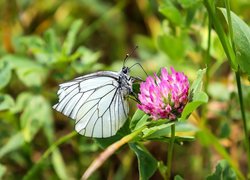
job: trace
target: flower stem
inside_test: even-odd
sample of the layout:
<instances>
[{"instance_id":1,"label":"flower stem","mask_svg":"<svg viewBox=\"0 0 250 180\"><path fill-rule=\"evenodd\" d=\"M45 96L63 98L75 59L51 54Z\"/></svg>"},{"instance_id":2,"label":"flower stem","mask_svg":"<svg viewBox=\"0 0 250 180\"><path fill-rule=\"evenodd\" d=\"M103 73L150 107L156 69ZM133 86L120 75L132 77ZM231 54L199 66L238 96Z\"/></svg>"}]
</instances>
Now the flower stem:
<instances>
[{"instance_id":1,"label":"flower stem","mask_svg":"<svg viewBox=\"0 0 250 180\"><path fill-rule=\"evenodd\" d=\"M219 20L216 13L216 6L215 8L212 4L213 0L204 0L203 2L211 19L212 22L218 36L223 47L224 51L227 56L232 68L232 69L237 70L237 64L235 58L235 54L233 50L230 45L229 41L224 31L220 21Z\"/></svg>"},{"instance_id":2,"label":"flower stem","mask_svg":"<svg viewBox=\"0 0 250 180\"><path fill-rule=\"evenodd\" d=\"M248 170L247 178L248 177L249 179L250 175L250 144L248 135L248 131L246 117L245 113L243 97L242 93L242 89L241 85L240 74L238 70L236 73L236 78L238 93L239 98L240 106L243 122L244 131L245 137L245 142L247 153Z\"/></svg>"},{"instance_id":3,"label":"flower stem","mask_svg":"<svg viewBox=\"0 0 250 180\"><path fill-rule=\"evenodd\" d=\"M118 141L112 144L101 153L91 164L84 173L81 178L81 180L85 180L89 178L106 160L113 154L122 146L127 143L130 142L142 132L142 130L146 128L146 126L144 126L136 130L130 134L129 134Z\"/></svg>"},{"instance_id":4,"label":"flower stem","mask_svg":"<svg viewBox=\"0 0 250 180\"><path fill-rule=\"evenodd\" d=\"M247 124L245 112L244 105L243 97L242 92L241 82L240 75L240 69L237 70L235 74L236 76L236 80L238 92L240 106L243 122L244 131L245 137L245 144L247 152L248 171L247 177L250 178L250 144L249 140ZM233 50L234 50L234 54L236 51L234 41L233 35L234 37L234 35L232 23L231 16L230 4L228 0L224 0L225 5L226 7L229 30L229 33ZM236 57L237 59L237 56Z\"/></svg>"},{"instance_id":5,"label":"flower stem","mask_svg":"<svg viewBox=\"0 0 250 180\"><path fill-rule=\"evenodd\" d=\"M171 134L170 145L168 151L167 167L167 179L170 179L171 173L172 160L173 152L175 137L175 124L174 124L172 125L171 126Z\"/></svg>"}]
</instances>

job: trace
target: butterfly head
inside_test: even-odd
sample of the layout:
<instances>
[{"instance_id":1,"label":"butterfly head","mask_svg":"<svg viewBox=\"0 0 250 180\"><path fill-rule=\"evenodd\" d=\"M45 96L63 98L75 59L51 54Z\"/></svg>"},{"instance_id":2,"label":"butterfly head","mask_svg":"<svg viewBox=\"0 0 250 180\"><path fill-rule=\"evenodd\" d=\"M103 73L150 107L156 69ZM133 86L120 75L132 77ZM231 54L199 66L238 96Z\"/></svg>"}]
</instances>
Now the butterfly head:
<instances>
[{"instance_id":1,"label":"butterfly head","mask_svg":"<svg viewBox=\"0 0 250 180\"><path fill-rule=\"evenodd\" d=\"M122 73L124 74L128 74L129 72L129 68L125 66L122 68Z\"/></svg>"}]
</instances>

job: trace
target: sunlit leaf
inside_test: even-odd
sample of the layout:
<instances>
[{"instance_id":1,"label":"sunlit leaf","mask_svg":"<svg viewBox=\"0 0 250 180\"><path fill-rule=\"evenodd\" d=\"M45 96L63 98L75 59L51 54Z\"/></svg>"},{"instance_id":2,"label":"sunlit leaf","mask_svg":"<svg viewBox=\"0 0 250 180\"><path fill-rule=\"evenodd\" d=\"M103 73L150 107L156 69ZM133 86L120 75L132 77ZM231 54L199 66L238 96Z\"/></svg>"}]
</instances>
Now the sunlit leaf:
<instances>
[{"instance_id":1,"label":"sunlit leaf","mask_svg":"<svg viewBox=\"0 0 250 180\"><path fill-rule=\"evenodd\" d=\"M158 126L150 127L152 128L147 128L144 130L143 131L143 138L150 139L154 139L161 140L162 137L164 142L166 140L165 137L169 138L170 137L171 129L171 125L175 124L175 134L177 139L181 141L189 141L194 139L195 132L199 129L197 127L188 122L170 122L167 124L163 124Z\"/></svg>"},{"instance_id":2,"label":"sunlit leaf","mask_svg":"<svg viewBox=\"0 0 250 180\"><path fill-rule=\"evenodd\" d=\"M4 165L0 164L0 179L2 179L2 178L7 170L7 169Z\"/></svg>"},{"instance_id":3,"label":"sunlit leaf","mask_svg":"<svg viewBox=\"0 0 250 180\"><path fill-rule=\"evenodd\" d=\"M1 60L0 63L0 89L1 89L6 86L9 82L11 78L11 68L8 62Z\"/></svg>"},{"instance_id":4,"label":"sunlit leaf","mask_svg":"<svg viewBox=\"0 0 250 180\"><path fill-rule=\"evenodd\" d=\"M174 122L170 123L164 124L158 126L150 127L152 128L147 128L143 130L143 138L151 137L152 138L162 136L167 136L169 132L170 127L173 123L174 125Z\"/></svg>"},{"instance_id":5,"label":"sunlit leaf","mask_svg":"<svg viewBox=\"0 0 250 180\"><path fill-rule=\"evenodd\" d=\"M186 120L189 115L200 106L203 104L207 103L208 101L208 97L206 93L202 92L197 92L193 97L193 98L192 102L190 102L185 106L181 116L180 119L181 120Z\"/></svg>"},{"instance_id":6,"label":"sunlit leaf","mask_svg":"<svg viewBox=\"0 0 250 180\"><path fill-rule=\"evenodd\" d=\"M1 158L7 154L20 148L24 143L24 139L22 134L21 133L17 133L17 134L12 135L8 140L6 144L0 148L0 158Z\"/></svg>"},{"instance_id":7,"label":"sunlit leaf","mask_svg":"<svg viewBox=\"0 0 250 180\"><path fill-rule=\"evenodd\" d=\"M236 53L236 60L242 70L248 74L249 77L250 75L250 28L242 19L238 17L235 13L231 12L231 17L233 32L233 39L235 47ZM220 9L226 20L227 20L227 13L225 8L220 8Z\"/></svg>"},{"instance_id":8,"label":"sunlit leaf","mask_svg":"<svg viewBox=\"0 0 250 180\"><path fill-rule=\"evenodd\" d=\"M200 2L202 2L202 0L178 0L179 3L185 8L189 8L195 5Z\"/></svg>"},{"instance_id":9,"label":"sunlit leaf","mask_svg":"<svg viewBox=\"0 0 250 180\"><path fill-rule=\"evenodd\" d=\"M26 141L28 141L28 142L32 140L34 136L38 131L44 124L45 121L52 121L52 114L51 109L52 111L50 104L41 96L33 96L29 101L22 114L20 118L21 120L21 126L23 135Z\"/></svg>"},{"instance_id":10,"label":"sunlit leaf","mask_svg":"<svg viewBox=\"0 0 250 180\"><path fill-rule=\"evenodd\" d=\"M180 26L181 24L182 26L183 22L182 16L179 10L173 5L171 1L165 1L164 4L162 4L159 8L159 12L163 14L167 19L173 23Z\"/></svg>"},{"instance_id":11,"label":"sunlit leaf","mask_svg":"<svg viewBox=\"0 0 250 180\"><path fill-rule=\"evenodd\" d=\"M15 103L13 99L10 95L6 94L0 94L0 111L7 110L13 108L15 105Z\"/></svg>"},{"instance_id":12,"label":"sunlit leaf","mask_svg":"<svg viewBox=\"0 0 250 180\"><path fill-rule=\"evenodd\" d=\"M28 58L20 56L8 55L9 56L5 56L3 59L9 63L11 67L15 70L18 77L26 86L41 86L43 82L47 76L47 69L36 62Z\"/></svg>"},{"instance_id":13,"label":"sunlit leaf","mask_svg":"<svg viewBox=\"0 0 250 180\"><path fill-rule=\"evenodd\" d=\"M190 91L188 92L195 94L200 91L202 90L203 82L203 78L206 72L206 69L201 69L197 71L197 76L195 80L193 82L190 88Z\"/></svg>"},{"instance_id":14,"label":"sunlit leaf","mask_svg":"<svg viewBox=\"0 0 250 180\"><path fill-rule=\"evenodd\" d=\"M145 119L148 118L148 115L147 115L142 111L138 109L134 114L130 122L130 126L129 124L130 129L134 130L136 127L139 122L139 120L140 122L142 118L144 123L145 121Z\"/></svg>"},{"instance_id":15,"label":"sunlit leaf","mask_svg":"<svg viewBox=\"0 0 250 180\"><path fill-rule=\"evenodd\" d=\"M162 176L163 177L166 179L167 170L167 166L162 162L164 161L158 161L158 169L160 173Z\"/></svg>"},{"instance_id":16,"label":"sunlit leaf","mask_svg":"<svg viewBox=\"0 0 250 180\"><path fill-rule=\"evenodd\" d=\"M93 52L89 49L84 47L79 47L73 55L78 56L77 58L73 58L73 60L76 59L78 60L72 62L72 66L75 70L78 73L82 73L88 71L90 71L90 69L94 71L94 66L98 65L97 60L98 60L100 56L100 52Z\"/></svg>"},{"instance_id":17,"label":"sunlit leaf","mask_svg":"<svg viewBox=\"0 0 250 180\"><path fill-rule=\"evenodd\" d=\"M72 24L65 40L63 44L62 50L65 55L70 55L68 54L72 53L72 49L74 44L77 37L78 36L76 36L82 24L82 20L78 19L80 20L77 20Z\"/></svg>"},{"instance_id":18,"label":"sunlit leaf","mask_svg":"<svg viewBox=\"0 0 250 180\"><path fill-rule=\"evenodd\" d=\"M158 37L158 42L160 50L162 50L166 55L170 57L170 59L175 60L181 60L185 56L186 46L185 47L186 41L186 37L183 33L181 36L175 36L168 34L163 34Z\"/></svg>"}]
</instances>

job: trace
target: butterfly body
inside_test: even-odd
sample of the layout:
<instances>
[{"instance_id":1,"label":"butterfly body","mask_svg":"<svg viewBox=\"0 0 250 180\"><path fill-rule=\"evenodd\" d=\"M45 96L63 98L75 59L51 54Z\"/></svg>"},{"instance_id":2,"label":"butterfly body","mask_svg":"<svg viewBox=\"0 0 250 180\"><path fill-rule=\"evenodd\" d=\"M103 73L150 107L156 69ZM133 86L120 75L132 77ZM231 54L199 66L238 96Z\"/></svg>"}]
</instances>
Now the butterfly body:
<instances>
[{"instance_id":1,"label":"butterfly body","mask_svg":"<svg viewBox=\"0 0 250 180\"><path fill-rule=\"evenodd\" d=\"M120 72L102 71L90 74L76 78L73 80L59 85L60 87L58 91L59 101L53 108L65 115L75 120L75 130L79 133L85 136L90 137L103 138L113 136L122 126L125 122L128 116L129 108L127 100L128 95L132 93L132 87L133 79L129 75L129 69L124 66Z\"/></svg>"}]
</instances>

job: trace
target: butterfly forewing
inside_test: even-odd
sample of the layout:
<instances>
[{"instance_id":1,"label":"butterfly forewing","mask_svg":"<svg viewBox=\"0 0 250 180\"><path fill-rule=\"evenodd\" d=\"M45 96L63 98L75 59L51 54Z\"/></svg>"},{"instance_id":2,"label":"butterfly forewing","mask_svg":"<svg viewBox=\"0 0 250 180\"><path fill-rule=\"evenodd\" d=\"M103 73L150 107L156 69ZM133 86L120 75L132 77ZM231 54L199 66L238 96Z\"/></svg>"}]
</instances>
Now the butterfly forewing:
<instances>
[{"instance_id":1,"label":"butterfly forewing","mask_svg":"<svg viewBox=\"0 0 250 180\"><path fill-rule=\"evenodd\" d=\"M117 73L106 71L95 73L77 78L72 81L61 84L58 93L59 97L59 101L53 108L67 116L75 120L75 127L76 131L85 136L101 138L113 136L119 130L126 120L129 110L127 101L123 93L118 81L119 77L119 73Z\"/></svg>"}]
</instances>

